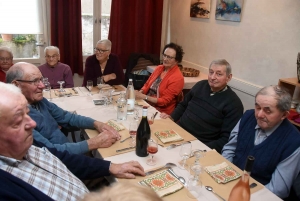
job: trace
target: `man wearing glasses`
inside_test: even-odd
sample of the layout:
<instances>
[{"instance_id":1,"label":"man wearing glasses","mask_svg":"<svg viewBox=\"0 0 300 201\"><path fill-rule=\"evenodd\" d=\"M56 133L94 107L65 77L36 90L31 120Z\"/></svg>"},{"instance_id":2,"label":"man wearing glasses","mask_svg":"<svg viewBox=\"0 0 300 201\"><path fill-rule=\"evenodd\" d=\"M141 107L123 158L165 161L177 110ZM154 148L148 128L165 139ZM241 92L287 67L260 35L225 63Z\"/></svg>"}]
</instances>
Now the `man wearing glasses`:
<instances>
[{"instance_id":1,"label":"man wearing glasses","mask_svg":"<svg viewBox=\"0 0 300 201\"><path fill-rule=\"evenodd\" d=\"M116 85L123 84L124 80L124 73L117 55L111 53L111 47L112 45L110 40L106 39L105 40L101 40L97 42L95 49L94 47L95 54L91 56L90 56L86 59L85 68L84 78L82 86L86 86L87 82L87 80L91 80L93 81L93 85L96 86L97 84L97 79L98 77L102 77L104 82L110 85Z\"/></svg>"},{"instance_id":2,"label":"man wearing glasses","mask_svg":"<svg viewBox=\"0 0 300 201\"><path fill-rule=\"evenodd\" d=\"M7 73L6 80L7 83L11 83L19 87L30 105L29 109L30 109L29 115L37 124L33 133L34 139L44 144L48 147L54 147L60 151L67 151L73 154L81 154L102 147L102 148L111 146L115 142L120 139L119 133L109 126L103 123L90 118L78 115L65 111L54 104L45 99L42 92L45 87L42 81L43 78L41 73L37 67L32 64L23 62L20 62L13 65ZM100 134L93 138L83 141L75 143L70 143L67 137L63 134L59 128L59 126L66 127L70 127L74 126L79 128L88 129L96 129Z\"/></svg>"},{"instance_id":3,"label":"man wearing glasses","mask_svg":"<svg viewBox=\"0 0 300 201\"><path fill-rule=\"evenodd\" d=\"M0 80L1 82L5 82L5 79L6 73L13 64L13 55L11 50L7 47L0 47Z\"/></svg>"},{"instance_id":4,"label":"man wearing glasses","mask_svg":"<svg viewBox=\"0 0 300 201\"><path fill-rule=\"evenodd\" d=\"M71 69L69 65L59 62L60 58L60 53L58 47L54 46L47 46L44 51L45 55L46 63L40 66L39 67L40 70L43 76L43 77L47 77L49 82L51 86L51 88L55 89L60 88L60 84L56 83L59 81L64 81L63 87L67 88L71 88L74 87L73 77Z\"/></svg>"}]
</instances>

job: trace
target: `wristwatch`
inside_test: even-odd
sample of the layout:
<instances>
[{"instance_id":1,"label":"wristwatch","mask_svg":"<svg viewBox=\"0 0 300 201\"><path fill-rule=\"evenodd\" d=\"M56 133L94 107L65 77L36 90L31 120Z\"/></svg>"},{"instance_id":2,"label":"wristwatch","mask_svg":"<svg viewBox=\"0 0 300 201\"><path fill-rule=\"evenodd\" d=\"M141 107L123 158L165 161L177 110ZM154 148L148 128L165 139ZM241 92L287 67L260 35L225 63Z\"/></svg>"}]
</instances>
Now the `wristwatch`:
<instances>
[{"instance_id":1,"label":"wristwatch","mask_svg":"<svg viewBox=\"0 0 300 201\"><path fill-rule=\"evenodd\" d=\"M144 100L148 100L148 97L147 94Z\"/></svg>"}]
</instances>

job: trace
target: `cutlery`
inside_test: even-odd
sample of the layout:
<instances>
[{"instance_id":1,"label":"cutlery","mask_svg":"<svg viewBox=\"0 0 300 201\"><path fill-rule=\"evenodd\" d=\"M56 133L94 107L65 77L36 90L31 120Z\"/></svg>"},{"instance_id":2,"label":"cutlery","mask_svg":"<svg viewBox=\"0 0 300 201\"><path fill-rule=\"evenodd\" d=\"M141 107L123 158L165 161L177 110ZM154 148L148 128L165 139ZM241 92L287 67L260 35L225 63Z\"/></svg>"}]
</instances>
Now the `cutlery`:
<instances>
[{"instance_id":1,"label":"cutlery","mask_svg":"<svg viewBox=\"0 0 300 201\"><path fill-rule=\"evenodd\" d=\"M120 140L120 143L122 143L131 138L130 136L122 140Z\"/></svg>"},{"instance_id":2,"label":"cutlery","mask_svg":"<svg viewBox=\"0 0 300 201\"><path fill-rule=\"evenodd\" d=\"M75 94L78 94L78 92L73 86L72 90L73 90Z\"/></svg>"},{"instance_id":3,"label":"cutlery","mask_svg":"<svg viewBox=\"0 0 300 201\"><path fill-rule=\"evenodd\" d=\"M146 176L150 175L156 172L165 168L176 167L177 167L177 165L173 163L166 163L164 166L154 170L147 172L146 171Z\"/></svg>"},{"instance_id":4,"label":"cutlery","mask_svg":"<svg viewBox=\"0 0 300 201\"><path fill-rule=\"evenodd\" d=\"M120 152L124 151L135 148L135 146L131 146L131 147L124 148L122 149L116 150L116 152Z\"/></svg>"},{"instance_id":5,"label":"cutlery","mask_svg":"<svg viewBox=\"0 0 300 201\"><path fill-rule=\"evenodd\" d=\"M213 193L217 196L224 201L227 201L219 195L214 191L213 192L213 188L209 186L205 186L205 187L207 190L212 192Z\"/></svg>"},{"instance_id":6,"label":"cutlery","mask_svg":"<svg viewBox=\"0 0 300 201\"><path fill-rule=\"evenodd\" d=\"M256 183L252 183L248 186L251 188L253 188L257 186L257 184Z\"/></svg>"},{"instance_id":7,"label":"cutlery","mask_svg":"<svg viewBox=\"0 0 300 201\"><path fill-rule=\"evenodd\" d=\"M153 117L154 120L156 116L157 116L158 112L156 112Z\"/></svg>"},{"instance_id":8,"label":"cutlery","mask_svg":"<svg viewBox=\"0 0 300 201\"><path fill-rule=\"evenodd\" d=\"M180 176L177 176L171 167L169 170L169 172L177 179L185 186L186 184L186 182L184 178Z\"/></svg>"},{"instance_id":9,"label":"cutlery","mask_svg":"<svg viewBox=\"0 0 300 201\"><path fill-rule=\"evenodd\" d=\"M179 146L183 145L181 144L192 143L188 141L187 142L179 143L169 145L166 149L169 150L174 148L178 146Z\"/></svg>"}]
</instances>

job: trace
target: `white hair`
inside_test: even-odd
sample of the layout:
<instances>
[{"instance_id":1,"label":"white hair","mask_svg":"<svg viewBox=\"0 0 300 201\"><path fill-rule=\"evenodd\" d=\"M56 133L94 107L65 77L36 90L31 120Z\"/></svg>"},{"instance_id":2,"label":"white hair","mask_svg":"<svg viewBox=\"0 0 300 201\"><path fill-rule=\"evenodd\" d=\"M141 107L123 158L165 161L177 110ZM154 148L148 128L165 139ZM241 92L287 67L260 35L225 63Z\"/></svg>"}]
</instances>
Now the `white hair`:
<instances>
[{"instance_id":1,"label":"white hair","mask_svg":"<svg viewBox=\"0 0 300 201\"><path fill-rule=\"evenodd\" d=\"M1 100L5 99L7 96L13 94L11 95L15 95L17 96L22 94L20 89L14 85L9 83L8 84L1 82L0 83L0 92L1 96L3 96L3 98L1 98L0 102L0 118L2 115L2 110L3 108L1 106L2 105Z\"/></svg>"},{"instance_id":2,"label":"white hair","mask_svg":"<svg viewBox=\"0 0 300 201\"><path fill-rule=\"evenodd\" d=\"M47 50L55 50L59 53L57 54L60 54L59 48L55 46L47 46L44 50L44 54L46 55Z\"/></svg>"},{"instance_id":3,"label":"white hair","mask_svg":"<svg viewBox=\"0 0 300 201\"><path fill-rule=\"evenodd\" d=\"M0 47L0 52L5 51L3 52L8 52L11 56L11 58L13 58L13 54L11 49L9 47L3 46L4 47Z\"/></svg>"},{"instance_id":4,"label":"white hair","mask_svg":"<svg viewBox=\"0 0 300 201\"><path fill-rule=\"evenodd\" d=\"M96 44L96 45L100 43L104 43L107 49L110 50L111 50L112 43L111 42L109 39L101 39L103 40L99 40Z\"/></svg>"}]
</instances>

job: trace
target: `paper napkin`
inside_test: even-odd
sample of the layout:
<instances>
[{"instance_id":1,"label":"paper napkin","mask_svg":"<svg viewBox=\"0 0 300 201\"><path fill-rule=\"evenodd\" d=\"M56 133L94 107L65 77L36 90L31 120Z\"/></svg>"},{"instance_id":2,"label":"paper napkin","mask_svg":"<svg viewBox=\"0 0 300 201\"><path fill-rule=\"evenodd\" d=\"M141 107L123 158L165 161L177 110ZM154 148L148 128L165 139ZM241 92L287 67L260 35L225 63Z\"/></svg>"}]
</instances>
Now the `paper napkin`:
<instances>
[{"instance_id":1,"label":"paper napkin","mask_svg":"<svg viewBox=\"0 0 300 201\"><path fill-rule=\"evenodd\" d=\"M115 130L120 131L125 129L125 127L121 124L117 122L114 120L109 120L107 123L107 125L112 126Z\"/></svg>"},{"instance_id":2,"label":"paper napkin","mask_svg":"<svg viewBox=\"0 0 300 201\"><path fill-rule=\"evenodd\" d=\"M218 183L222 183L224 184L236 179L240 177L241 175L237 172L230 166L225 162L223 162L223 163L212 166L209 166L205 167L205 171Z\"/></svg>"},{"instance_id":3,"label":"paper napkin","mask_svg":"<svg viewBox=\"0 0 300 201\"><path fill-rule=\"evenodd\" d=\"M158 131L154 133L157 138L163 143L174 142L184 140L180 135L173 130L171 129L172 130Z\"/></svg>"}]
</instances>

